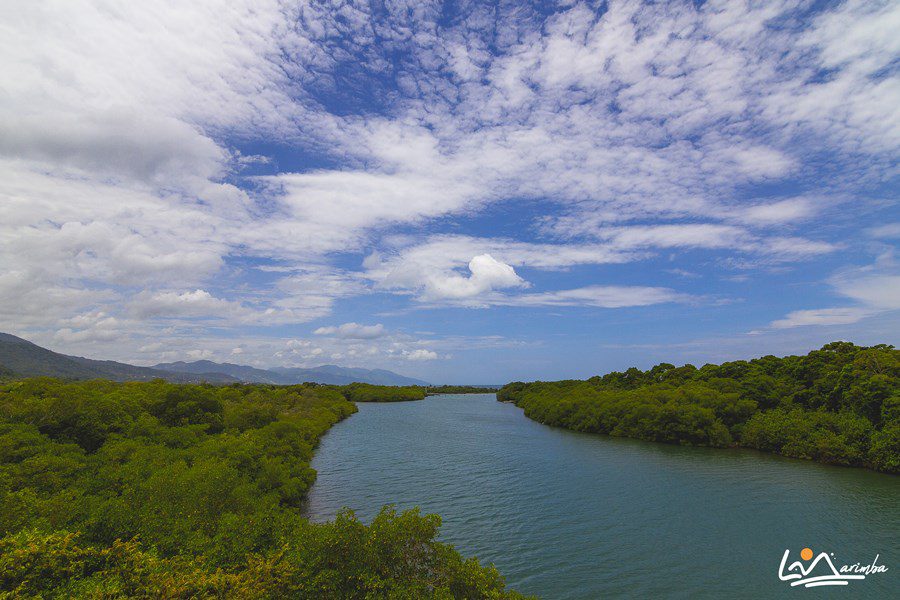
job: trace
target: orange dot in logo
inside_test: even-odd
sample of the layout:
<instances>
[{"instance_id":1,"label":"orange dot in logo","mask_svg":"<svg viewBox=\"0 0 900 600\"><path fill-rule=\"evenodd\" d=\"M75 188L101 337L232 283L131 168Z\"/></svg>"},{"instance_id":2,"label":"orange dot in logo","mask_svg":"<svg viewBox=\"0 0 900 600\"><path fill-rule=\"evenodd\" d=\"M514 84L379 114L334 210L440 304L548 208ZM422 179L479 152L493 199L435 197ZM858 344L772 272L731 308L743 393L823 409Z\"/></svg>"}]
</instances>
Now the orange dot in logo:
<instances>
[{"instance_id":1,"label":"orange dot in logo","mask_svg":"<svg viewBox=\"0 0 900 600\"><path fill-rule=\"evenodd\" d=\"M800 555L802 559L807 561L811 559L813 556L813 552L810 548L806 547L801 550Z\"/></svg>"}]
</instances>

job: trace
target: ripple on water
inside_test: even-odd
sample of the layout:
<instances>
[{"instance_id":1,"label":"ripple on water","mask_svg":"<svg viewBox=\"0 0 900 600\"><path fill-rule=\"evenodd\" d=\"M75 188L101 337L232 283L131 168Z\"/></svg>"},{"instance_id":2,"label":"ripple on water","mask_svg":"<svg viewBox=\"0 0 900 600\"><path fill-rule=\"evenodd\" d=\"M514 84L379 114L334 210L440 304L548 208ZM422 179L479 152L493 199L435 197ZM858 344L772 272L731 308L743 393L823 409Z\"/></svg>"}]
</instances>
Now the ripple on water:
<instances>
[{"instance_id":1,"label":"ripple on water","mask_svg":"<svg viewBox=\"0 0 900 600\"><path fill-rule=\"evenodd\" d=\"M647 597L719 598L776 597L788 591L775 575L784 549L808 546L830 550L845 562L870 561L877 551L892 570L839 590L807 590L843 597L896 598L900 531L900 484L898 478L861 470L839 468L741 450L685 448L571 432L543 426L525 418L517 407L496 402L493 395L435 396L419 402L359 405L360 411L326 434L312 464L319 473L306 509L314 520L329 520L342 506L349 506L367 521L385 504L439 513L443 518L441 538L466 553L496 564L513 588L548 598Z\"/></svg>"}]
</instances>

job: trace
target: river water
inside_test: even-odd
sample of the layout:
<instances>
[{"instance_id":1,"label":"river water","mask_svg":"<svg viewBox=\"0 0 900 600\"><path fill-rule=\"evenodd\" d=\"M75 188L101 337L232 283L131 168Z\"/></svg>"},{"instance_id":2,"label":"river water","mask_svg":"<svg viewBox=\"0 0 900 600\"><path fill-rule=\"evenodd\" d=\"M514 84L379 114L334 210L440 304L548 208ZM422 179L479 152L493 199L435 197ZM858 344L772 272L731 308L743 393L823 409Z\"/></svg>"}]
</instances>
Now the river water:
<instances>
[{"instance_id":1,"label":"river water","mask_svg":"<svg viewBox=\"0 0 900 600\"><path fill-rule=\"evenodd\" d=\"M770 597L899 598L900 590L900 478L863 470L829 466L742 450L688 448L572 432L544 426L527 419L518 407L496 401L493 395L445 395L404 403L358 404L359 412L335 427L323 438L312 465L319 472L306 509L313 520L330 520L341 507L348 506L367 522L387 503L403 509L415 506L443 517L441 540L454 544L462 553L496 565L513 589L551 599L625 597L648 598L765 598ZM839 587L792 588L777 577L784 549L790 549L792 563L804 547L831 553L837 566L877 561L889 569Z\"/></svg>"}]
</instances>

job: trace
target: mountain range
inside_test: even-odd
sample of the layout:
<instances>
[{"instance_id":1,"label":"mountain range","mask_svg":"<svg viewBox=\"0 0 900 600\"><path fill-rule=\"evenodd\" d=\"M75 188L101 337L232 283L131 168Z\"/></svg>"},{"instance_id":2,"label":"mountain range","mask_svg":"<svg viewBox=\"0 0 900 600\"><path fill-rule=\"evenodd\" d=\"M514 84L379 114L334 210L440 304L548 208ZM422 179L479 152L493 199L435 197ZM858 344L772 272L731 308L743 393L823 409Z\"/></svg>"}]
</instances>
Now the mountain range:
<instances>
[{"instance_id":1,"label":"mountain range","mask_svg":"<svg viewBox=\"0 0 900 600\"><path fill-rule=\"evenodd\" d=\"M286 385L308 382L339 385L359 382L383 385L430 385L424 381L407 377L387 370L340 367L335 365L324 365L312 368L294 368L284 367L267 370L244 365L207 361L161 363L150 367L142 367L114 361L97 360L57 353L10 334L0 333L0 376L5 375L24 377L47 376L69 379L91 379L100 378L118 381L145 381L158 378L180 383L200 382L221 383L247 382Z\"/></svg>"},{"instance_id":2,"label":"mountain range","mask_svg":"<svg viewBox=\"0 0 900 600\"><path fill-rule=\"evenodd\" d=\"M388 370L377 369L351 368L332 365L326 365L310 368L299 368L279 367L268 370L230 363L218 363L206 360L201 361L162 363L154 365L153 369L174 372L200 375L210 373L224 374L238 381L287 385L311 381L324 384L342 385L357 382L385 385L414 385L429 386L428 382L403 376Z\"/></svg>"}]
</instances>

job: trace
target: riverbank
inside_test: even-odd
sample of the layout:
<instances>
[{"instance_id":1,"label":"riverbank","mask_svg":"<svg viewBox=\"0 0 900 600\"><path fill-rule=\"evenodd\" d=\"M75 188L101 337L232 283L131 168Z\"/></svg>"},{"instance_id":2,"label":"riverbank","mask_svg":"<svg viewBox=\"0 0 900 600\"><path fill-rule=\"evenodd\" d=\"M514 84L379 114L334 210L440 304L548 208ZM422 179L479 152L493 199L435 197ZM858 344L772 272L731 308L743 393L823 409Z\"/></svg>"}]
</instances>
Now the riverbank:
<instances>
[{"instance_id":1,"label":"riverbank","mask_svg":"<svg viewBox=\"0 0 900 600\"><path fill-rule=\"evenodd\" d=\"M512 403L523 409L526 416L540 423L580 431L680 445L747 448L831 464L869 468L888 473L900 473L900 352L890 346L860 347L840 341L804 356L772 357L698 367L661 364L647 371L631 369L585 380L507 384L497 393L497 400Z\"/></svg>"},{"instance_id":2,"label":"riverbank","mask_svg":"<svg viewBox=\"0 0 900 600\"><path fill-rule=\"evenodd\" d=\"M401 512L385 507L368 525L346 510L327 523L310 523L299 510L317 474L309 465L322 434L358 410L336 386L180 385L157 381L144 383L72 382L43 378L0 383L0 592L19 597L106 597L277 598L364 597L372 594L407 597L450 596L516 598L496 569L465 558L437 538L442 519L413 509Z\"/></svg>"},{"instance_id":3,"label":"riverbank","mask_svg":"<svg viewBox=\"0 0 900 600\"><path fill-rule=\"evenodd\" d=\"M841 565L871 560L877 552L890 571L839 591L849 597L888 598L898 582L890 556L900 534L900 479L864 469L847 469L747 450L687 447L583 433L543 425L525 417L522 410L491 395L437 396L417 402L359 405L359 413L334 426L323 439L312 463L319 476L309 492L308 515L316 522L330 522L347 505L366 523L387 503L394 503L399 510L417 506L444 519L439 539L498 568L514 590L556 600L587 600L597 598L666 598L675 593L687 598L744 598L751 589L755 597L775 598L793 590L775 574L786 547L795 555L805 546L833 552Z\"/></svg>"}]
</instances>

